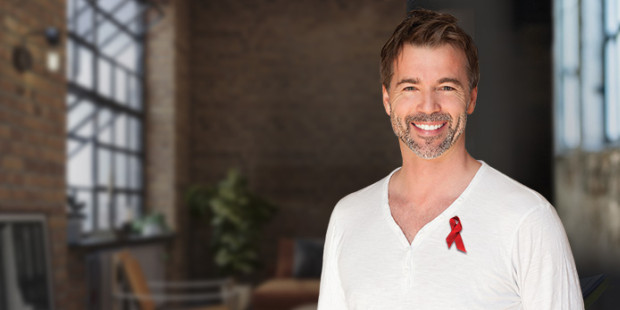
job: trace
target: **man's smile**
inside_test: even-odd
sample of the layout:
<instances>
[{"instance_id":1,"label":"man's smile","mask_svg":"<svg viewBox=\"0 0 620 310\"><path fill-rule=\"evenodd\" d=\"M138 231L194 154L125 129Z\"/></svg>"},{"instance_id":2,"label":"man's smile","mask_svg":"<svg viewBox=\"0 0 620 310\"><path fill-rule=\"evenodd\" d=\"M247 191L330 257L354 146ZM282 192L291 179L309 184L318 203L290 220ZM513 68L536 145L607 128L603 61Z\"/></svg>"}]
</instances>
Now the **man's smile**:
<instances>
[{"instance_id":1,"label":"man's smile","mask_svg":"<svg viewBox=\"0 0 620 310\"><path fill-rule=\"evenodd\" d=\"M417 128L421 129L425 131L434 131L439 129L443 127L448 122L434 123L420 123L412 122L411 124Z\"/></svg>"}]
</instances>

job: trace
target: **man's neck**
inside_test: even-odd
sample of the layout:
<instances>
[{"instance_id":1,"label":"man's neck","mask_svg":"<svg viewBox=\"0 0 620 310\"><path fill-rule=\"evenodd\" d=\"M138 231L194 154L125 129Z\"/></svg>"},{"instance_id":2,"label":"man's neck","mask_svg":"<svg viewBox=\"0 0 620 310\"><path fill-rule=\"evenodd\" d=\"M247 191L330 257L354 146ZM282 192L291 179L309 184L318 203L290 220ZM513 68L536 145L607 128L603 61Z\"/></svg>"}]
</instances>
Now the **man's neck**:
<instances>
[{"instance_id":1,"label":"man's neck","mask_svg":"<svg viewBox=\"0 0 620 310\"><path fill-rule=\"evenodd\" d=\"M458 148L449 150L447 154L434 159L424 159L417 156L407 148L403 149L401 145L401 150L403 157L403 167L395 174L390 182L390 192L397 195L402 199L410 201L412 205L423 205L424 202L430 200L456 198L464 191L476 173L481 164L468 154L463 145L459 147L455 145Z\"/></svg>"}]
</instances>

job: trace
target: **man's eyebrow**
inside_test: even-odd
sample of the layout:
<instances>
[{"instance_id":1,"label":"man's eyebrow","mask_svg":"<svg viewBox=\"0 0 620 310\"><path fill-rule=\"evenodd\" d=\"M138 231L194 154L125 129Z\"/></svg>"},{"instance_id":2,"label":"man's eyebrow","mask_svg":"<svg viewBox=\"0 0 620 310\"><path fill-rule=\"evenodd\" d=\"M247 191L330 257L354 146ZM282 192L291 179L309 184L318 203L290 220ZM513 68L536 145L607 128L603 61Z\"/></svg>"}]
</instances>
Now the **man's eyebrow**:
<instances>
[{"instance_id":1,"label":"man's eyebrow","mask_svg":"<svg viewBox=\"0 0 620 310\"><path fill-rule=\"evenodd\" d=\"M461 82L458 80L459 79L446 77L441 79L437 82L442 83L452 83L462 87L463 86Z\"/></svg>"},{"instance_id":2,"label":"man's eyebrow","mask_svg":"<svg viewBox=\"0 0 620 310\"><path fill-rule=\"evenodd\" d=\"M401 80L395 85L406 84L404 83L414 84L418 84L420 83L419 79L415 78L406 78Z\"/></svg>"}]
</instances>

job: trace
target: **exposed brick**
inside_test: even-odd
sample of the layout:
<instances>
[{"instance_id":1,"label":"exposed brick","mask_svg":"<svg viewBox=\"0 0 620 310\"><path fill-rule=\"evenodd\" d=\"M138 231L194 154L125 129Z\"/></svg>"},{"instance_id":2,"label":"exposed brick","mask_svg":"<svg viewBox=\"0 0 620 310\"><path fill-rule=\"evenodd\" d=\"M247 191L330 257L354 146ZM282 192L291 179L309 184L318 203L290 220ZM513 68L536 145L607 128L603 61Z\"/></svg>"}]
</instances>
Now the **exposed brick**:
<instances>
[{"instance_id":1,"label":"exposed brick","mask_svg":"<svg viewBox=\"0 0 620 310\"><path fill-rule=\"evenodd\" d=\"M3 170L12 171L20 171L22 170L24 166L23 161L21 158L10 155L3 156L0 162L0 166Z\"/></svg>"},{"instance_id":2,"label":"exposed brick","mask_svg":"<svg viewBox=\"0 0 620 310\"><path fill-rule=\"evenodd\" d=\"M64 30L65 2L41 0L17 1L16 0L0 1L0 73L0 148L2 152L0 159L0 211L5 212L27 212L47 214L53 275L51 281L54 288L55 308L60 309L75 310L80 309L74 301L84 298L72 294L68 288L83 286L83 282L69 283L67 255L66 234L64 158L65 150L64 115L66 84L62 71L55 74L46 71L44 59L49 47L42 36L28 35L34 31L40 31L52 25ZM33 57L33 70L19 74L12 65L12 53L14 46L25 42ZM60 55L64 55L64 45L59 48Z\"/></svg>"}]
</instances>

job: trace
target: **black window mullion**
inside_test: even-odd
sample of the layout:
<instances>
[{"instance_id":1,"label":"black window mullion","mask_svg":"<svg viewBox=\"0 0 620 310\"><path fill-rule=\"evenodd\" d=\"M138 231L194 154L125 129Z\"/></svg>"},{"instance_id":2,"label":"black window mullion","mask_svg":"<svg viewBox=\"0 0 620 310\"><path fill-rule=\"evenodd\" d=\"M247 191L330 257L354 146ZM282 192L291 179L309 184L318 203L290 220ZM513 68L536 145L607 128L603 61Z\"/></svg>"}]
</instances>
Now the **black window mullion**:
<instances>
[{"instance_id":1,"label":"black window mullion","mask_svg":"<svg viewBox=\"0 0 620 310\"><path fill-rule=\"evenodd\" d=\"M97 140L98 132L98 116L100 107L97 104L95 107L96 115L93 120L93 134L91 140L93 150L92 154L92 171L93 187L92 192L93 214L92 220L93 222L93 230L96 231L99 229L98 216L99 216L98 205L98 190L95 189L99 187L98 168L98 144Z\"/></svg>"},{"instance_id":2,"label":"black window mullion","mask_svg":"<svg viewBox=\"0 0 620 310\"><path fill-rule=\"evenodd\" d=\"M109 14L113 15L117 13L120 8L121 8L129 2L129 0L127 0L125 1L120 3L115 7L111 10ZM96 31L96 28L91 28L84 32L83 36L85 36L85 37L91 34L91 32ZM97 20L95 24L95 27L97 27L101 25L99 24L103 22L107 19L102 18L101 20Z\"/></svg>"},{"instance_id":3,"label":"black window mullion","mask_svg":"<svg viewBox=\"0 0 620 310\"><path fill-rule=\"evenodd\" d=\"M138 157L142 156L143 152L136 152L114 146L110 144L103 143L99 143L100 148L129 156L129 155Z\"/></svg>"},{"instance_id":4,"label":"black window mullion","mask_svg":"<svg viewBox=\"0 0 620 310\"><path fill-rule=\"evenodd\" d=\"M111 191L109 192L110 196L108 198L110 209L110 228L113 229L115 228L116 218L116 199L115 201L117 184L116 177L116 152L113 150L109 151L110 155L110 167ZM112 111L111 128L111 144L115 146L117 145L116 140L116 122L120 120L117 119L118 115L116 111Z\"/></svg>"},{"instance_id":5,"label":"black window mullion","mask_svg":"<svg viewBox=\"0 0 620 310\"><path fill-rule=\"evenodd\" d=\"M76 135L69 134L67 135L70 140L76 140L80 143L78 147L73 151L66 156L69 160L79 153L79 152L91 142L91 139L84 138Z\"/></svg>"},{"instance_id":6,"label":"black window mullion","mask_svg":"<svg viewBox=\"0 0 620 310\"><path fill-rule=\"evenodd\" d=\"M93 7L95 11L96 12L100 14L110 22L116 26L121 30L126 33L130 36L137 40L140 36L140 35L134 33L117 19L113 16L102 9L95 3L93 3ZM106 42L109 38L109 36L106 40ZM117 34L115 32L115 34L113 36Z\"/></svg>"},{"instance_id":7,"label":"black window mullion","mask_svg":"<svg viewBox=\"0 0 620 310\"><path fill-rule=\"evenodd\" d=\"M144 186L146 178L144 168L145 155L143 151L145 143L144 126L145 115L141 113L141 117L136 119L137 125L139 131L137 149L141 152L141 156L137 156L137 164L140 168L140 174L136 176L136 181L140 180L137 186L140 192L139 197L143 198L146 195ZM138 66L137 70L140 77L143 77L138 79L139 83L139 90L137 96L137 100L138 110L144 111L144 103L143 99L145 64L145 52L146 36L143 36L139 39L141 40L137 47L138 49L136 62ZM146 33L146 15L144 15L138 26L141 33ZM140 210L143 210L144 206L144 199L140 199L139 206ZM164 15L162 11L161 13L159 6L155 5L156 9L160 12L159 18ZM151 23L148 27L152 27Z\"/></svg>"},{"instance_id":8,"label":"black window mullion","mask_svg":"<svg viewBox=\"0 0 620 310\"><path fill-rule=\"evenodd\" d=\"M95 109L96 113L94 119L94 127L92 139L93 139L93 169L94 189L99 186L99 141L99 115L101 107L96 100ZM93 62L93 87L94 93L98 93L99 87L98 65L99 55L98 49L91 49ZM99 198L100 194L98 190L94 190L93 200L94 214L93 218L95 222L94 231L98 231L101 230L99 220L99 208L104 206L99 206ZM92 25L93 33L93 41L96 47L98 39L97 26L97 21L99 17L95 10L93 13ZM88 3L92 5L92 1Z\"/></svg>"},{"instance_id":9,"label":"black window mullion","mask_svg":"<svg viewBox=\"0 0 620 310\"><path fill-rule=\"evenodd\" d=\"M91 112L91 114L84 118L82 121L72 128L67 128L69 133L75 134L76 133L83 127L87 124L92 122L93 117L94 119L95 113L93 112Z\"/></svg>"},{"instance_id":10,"label":"black window mullion","mask_svg":"<svg viewBox=\"0 0 620 310\"><path fill-rule=\"evenodd\" d=\"M69 38L75 42L73 43L77 43L84 48L90 49L89 50L93 53L99 49L94 45L92 43L88 42L75 33L69 32L71 33L68 33ZM117 61L113 58L101 53L100 52L99 57L105 60L116 66L120 67L125 70L132 71L133 71Z\"/></svg>"},{"instance_id":11,"label":"black window mullion","mask_svg":"<svg viewBox=\"0 0 620 310\"><path fill-rule=\"evenodd\" d=\"M77 94L87 98L98 105L100 105L112 110L118 111L126 114L136 116L134 117L139 117L144 113L141 111L136 111L127 107L127 106L113 100L104 97L98 94L91 90L86 89L70 81L68 86L69 90Z\"/></svg>"}]
</instances>

